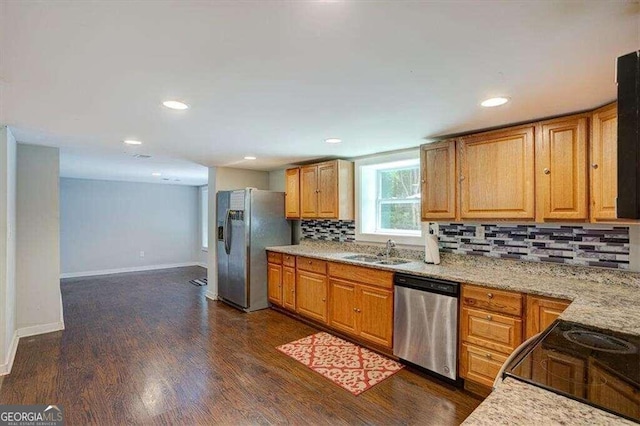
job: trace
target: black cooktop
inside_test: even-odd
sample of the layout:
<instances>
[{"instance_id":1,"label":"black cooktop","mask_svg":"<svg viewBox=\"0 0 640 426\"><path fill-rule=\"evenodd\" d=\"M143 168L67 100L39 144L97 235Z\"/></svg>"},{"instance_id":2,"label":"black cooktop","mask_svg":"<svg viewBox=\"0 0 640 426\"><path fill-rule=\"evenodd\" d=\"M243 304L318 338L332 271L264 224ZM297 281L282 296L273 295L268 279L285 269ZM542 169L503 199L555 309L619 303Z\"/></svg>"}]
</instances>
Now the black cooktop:
<instances>
[{"instance_id":1,"label":"black cooktop","mask_svg":"<svg viewBox=\"0 0 640 426\"><path fill-rule=\"evenodd\" d=\"M608 411L640 423L640 337L595 329L583 325L565 321L556 321L534 345L512 361L505 371L505 376L510 376Z\"/></svg>"}]
</instances>

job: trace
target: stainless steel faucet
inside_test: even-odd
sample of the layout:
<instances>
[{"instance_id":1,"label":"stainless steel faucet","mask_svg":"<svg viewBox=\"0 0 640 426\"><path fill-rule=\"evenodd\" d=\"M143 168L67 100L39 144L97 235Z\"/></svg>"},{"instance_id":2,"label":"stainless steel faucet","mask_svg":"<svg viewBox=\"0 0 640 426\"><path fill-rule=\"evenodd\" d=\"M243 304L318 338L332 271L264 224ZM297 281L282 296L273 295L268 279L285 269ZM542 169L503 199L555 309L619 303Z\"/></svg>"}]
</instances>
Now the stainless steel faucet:
<instances>
[{"instance_id":1,"label":"stainless steel faucet","mask_svg":"<svg viewBox=\"0 0 640 426\"><path fill-rule=\"evenodd\" d=\"M396 245L395 241L394 241L390 239L386 242L386 256L387 260L390 258L390 254L393 247L394 248Z\"/></svg>"}]
</instances>

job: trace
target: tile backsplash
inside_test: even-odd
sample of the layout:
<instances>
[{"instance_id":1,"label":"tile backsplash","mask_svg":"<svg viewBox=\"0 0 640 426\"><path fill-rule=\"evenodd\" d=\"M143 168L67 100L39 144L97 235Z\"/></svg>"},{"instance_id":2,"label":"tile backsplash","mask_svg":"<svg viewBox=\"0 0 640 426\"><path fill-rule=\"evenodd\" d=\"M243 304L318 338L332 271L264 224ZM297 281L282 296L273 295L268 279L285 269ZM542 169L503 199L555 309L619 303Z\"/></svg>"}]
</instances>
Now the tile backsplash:
<instances>
[{"instance_id":1,"label":"tile backsplash","mask_svg":"<svg viewBox=\"0 0 640 426\"><path fill-rule=\"evenodd\" d=\"M441 251L459 254L479 255L497 258L507 258L534 261L562 263L574 265L629 269L629 227L605 226L594 227L581 225L558 225L554 226L538 224L519 225L515 224L487 224L439 223L439 242ZM484 236L476 234L479 226L484 228Z\"/></svg>"},{"instance_id":2,"label":"tile backsplash","mask_svg":"<svg viewBox=\"0 0 640 426\"><path fill-rule=\"evenodd\" d=\"M301 223L302 238L306 239L345 242L351 242L355 241L355 221L341 220L302 220Z\"/></svg>"}]
</instances>

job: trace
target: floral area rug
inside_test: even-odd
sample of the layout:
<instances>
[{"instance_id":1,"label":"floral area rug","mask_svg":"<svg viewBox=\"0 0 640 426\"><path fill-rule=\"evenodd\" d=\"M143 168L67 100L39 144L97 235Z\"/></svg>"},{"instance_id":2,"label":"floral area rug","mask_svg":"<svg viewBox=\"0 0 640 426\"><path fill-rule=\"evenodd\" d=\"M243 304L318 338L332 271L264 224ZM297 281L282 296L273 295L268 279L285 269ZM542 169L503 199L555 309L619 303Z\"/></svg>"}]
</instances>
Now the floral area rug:
<instances>
[{"instance_id":1,"label":"floral area rug","mask_svg":"<svg viewBox=\"0 0 640 426\"><path fill-rule=\"evenodd\" d=\"M357 396L402 369L404 365L364 348L324 332L320 332L281 346L277 347L278 350L300 362L353 394Z\"/></svg>"}]
</instances>

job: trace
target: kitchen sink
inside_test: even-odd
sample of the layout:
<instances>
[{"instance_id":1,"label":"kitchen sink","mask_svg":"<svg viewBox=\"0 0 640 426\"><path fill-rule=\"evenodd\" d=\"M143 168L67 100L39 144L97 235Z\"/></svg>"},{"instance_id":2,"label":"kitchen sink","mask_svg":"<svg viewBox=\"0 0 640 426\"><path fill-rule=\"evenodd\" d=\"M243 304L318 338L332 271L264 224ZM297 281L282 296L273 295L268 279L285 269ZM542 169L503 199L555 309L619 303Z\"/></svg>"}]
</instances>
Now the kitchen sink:
<instances>
[{"instance_id":1,"label":"kitchen sink","mask_svg":"<svg viewBox=\"0 0 640 426\"><path fill-rule=\"evenodd\" d=\"M408 263L411 261L392 259L388 259L390 260L383 260L375 262L375 263L383 265L399 265Z\"/></svg>"},{"instance_id":2,"label":"kitchen sink","mask_svg":"<svg viewBox=\"0 0 640 426\"><path fill-rule=\"evenodd\" d=\"M383 265L399 265L411 262L406 260L392 259L385 259L380 257L369 255L351 255L349 256L345 256L344 259L357 261L369 263L373 263Z\"/></svg>"},{"instance_id":3,"label":"kitchen sink","mask_svg":"<svg viewBox=\"0 0 640 426\"><path fill-rule=\"evenodd\" d=\"M371 263L375 263L379 261L379 258L375 256L367 255L350 255L352 256L348 256L344 257L344 259L358 261Z\"/></svg>"}]
</instances>

